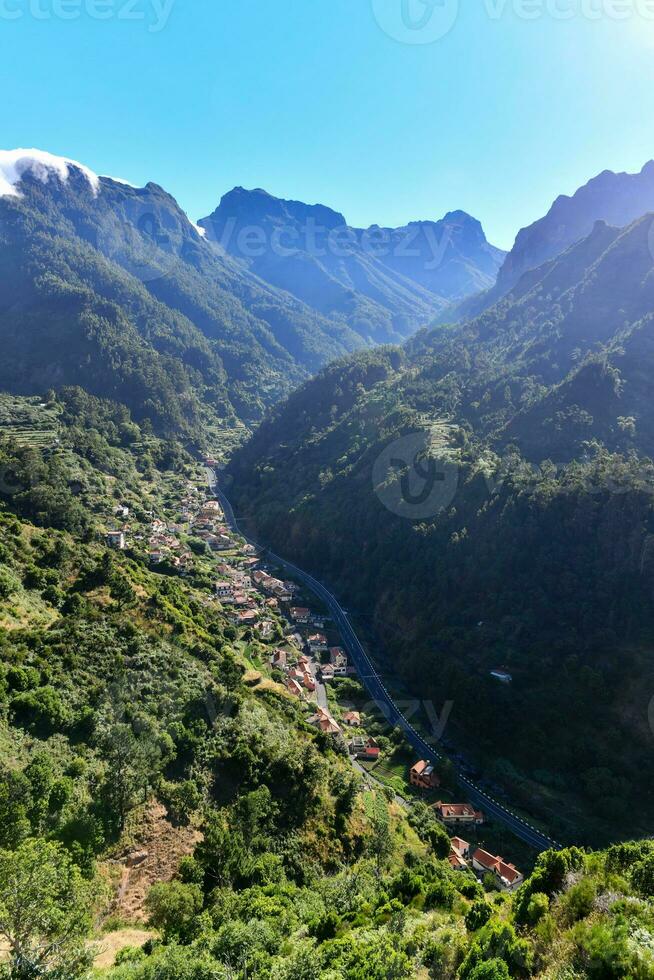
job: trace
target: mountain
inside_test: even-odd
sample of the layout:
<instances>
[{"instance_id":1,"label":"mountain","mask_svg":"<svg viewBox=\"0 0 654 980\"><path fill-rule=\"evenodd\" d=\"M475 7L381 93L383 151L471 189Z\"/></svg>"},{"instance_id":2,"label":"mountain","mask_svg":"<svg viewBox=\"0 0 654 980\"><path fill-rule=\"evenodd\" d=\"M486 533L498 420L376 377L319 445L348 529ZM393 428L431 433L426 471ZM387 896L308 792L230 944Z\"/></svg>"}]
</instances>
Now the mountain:
<instances>
[{"instance_id":1,"label":"mountain","mask_svg":"<svg viewBox=\"0 0 654 980\"><path fill-rule=\"evenodd\" d=\"M522 275L564 252L568 247L589 235L595 223L601 221L616 227L623 227L649 212L654 212L654 161L649 161L638 174L618 173L605 170L576 191L572 196L562 195L557 198L546 215L518 233L513 247L506 257L499 271L496 284L486 293L468 300L446 315L446 319L454 320L472 317L489 307L517 284Z\"/></svg>"},{"instance_id":2,"label":"mountain","mask_svg":"<svg viewBox=\"0 0 654 980\"><path fill-rule=\"evenodd\" d=\"M284 289L326 316L339 318L368 343L398 342L432 321L436 313L453 301L492 286L505 253L489 244L478 221L461 211L448 213L441 221L413 222L399 229L374 226L364 229L349 227L343 215L324 206L279 199L259 189L250 191L238 187L224 196L215 212L199 222L212 242L274 286Z\"/></svg>"},{"instance_id":3,"label":"mountain","mask_svg":"<svg viewBox=\"0 0 654 980\"><path fill-rule=\"evenodd\" d=\"M329 579L355 612L362 611L383 668L400 673L406 690L437 705L452 701L452 739L475 757L486 778L548 821L563 817L570 830L606 840L622 800L632 800L654 815L654 797L641 795L643 766L649 771L649 693L654 683L654 465L654 418L650 383L654 372L654 260L650 251L652 218L644 217L622 230L598 222L587 237L523 278L505 298L476 319L455 328L422 331L403 347L360 353L330 366L276 409L232 460L233 499L256 536ZM503 688L489 674L499 664L510 670L514 683ZM602 770L601 815L596 778Z\"/></svg>"},{"instance_id":4,"label":"mountain","mask_svg":"<svg viewBox=\"0 0 654 980\"><path fill-rule=\"evenodd\" d=\"M0 153L0 337L3 347L0 387L26 394L61 385L84 385L91 393L125 402L140 420L148 416L160 429L195 431L206 411L219 423L256 420L266 407L330 359L363 345L362 339L341 322L327 319L296 299L264 282L209 244L168 193L153 183L139 189L109 177L99 177L78 163L37 151L16 150Z\"/></svg>"}]
</instances>

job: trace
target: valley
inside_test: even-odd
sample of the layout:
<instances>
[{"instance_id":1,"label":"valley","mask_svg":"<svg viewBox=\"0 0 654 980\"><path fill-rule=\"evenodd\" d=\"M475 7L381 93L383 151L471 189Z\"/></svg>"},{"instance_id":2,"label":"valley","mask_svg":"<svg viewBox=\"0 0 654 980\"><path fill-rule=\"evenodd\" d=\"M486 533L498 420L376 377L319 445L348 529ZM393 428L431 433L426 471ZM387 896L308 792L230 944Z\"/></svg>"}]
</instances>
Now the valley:
<instances>
[{"instance_id":1,"label":"valley","mask_svg":"<svg viewBox=\"0 0 654 980\"><path fill-rule=\"evenodd\" d=\"M580 980L648 980L654 976L651 821L654 817L651 698L654 682L654 423L651 411L654 305L650 164L637 174L601 174L519 234L509 255L489 243L478 220L457 209L438 220L357 229L333 209L237 188L196 225L158 184L135 187L41 151L2 151L0 160L0 967L9 980L341 980Z\"/></svg>"}]
</instances>

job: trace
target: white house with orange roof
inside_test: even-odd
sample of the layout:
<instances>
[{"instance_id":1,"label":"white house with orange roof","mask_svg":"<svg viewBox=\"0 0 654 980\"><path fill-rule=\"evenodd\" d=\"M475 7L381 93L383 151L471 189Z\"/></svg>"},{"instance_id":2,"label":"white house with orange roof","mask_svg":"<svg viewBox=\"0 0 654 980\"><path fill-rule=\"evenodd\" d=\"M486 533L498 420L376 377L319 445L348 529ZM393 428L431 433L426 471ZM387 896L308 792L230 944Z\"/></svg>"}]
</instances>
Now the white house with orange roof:
<instances>
[{"instance_id":1,"label":"white house with orange roof","mask_svg":"<svg viewBox=\"0 0 654 980\"><path fill-rule=\"evenodd\" d=\"M492 874L501 890L507 891L516 889L524 880L522 873L513 865L498 856L494 856L485 850L479 848L472 853L472 868L481 875Z\"/></svg>"},{"instance_id":2,"label":"white house with orange roof","mask_svg":"<svg viewBox=\"0 0 654 980\"><path fill-rule=\"evenodd\" d=\"M484 823L484 816L482 812L474 809L470 804L464 803L446 803L439 801L434 806L434 810L441 821L448 827L461 825L468 826L478 826Z\"/></svg>"}]
</instances>

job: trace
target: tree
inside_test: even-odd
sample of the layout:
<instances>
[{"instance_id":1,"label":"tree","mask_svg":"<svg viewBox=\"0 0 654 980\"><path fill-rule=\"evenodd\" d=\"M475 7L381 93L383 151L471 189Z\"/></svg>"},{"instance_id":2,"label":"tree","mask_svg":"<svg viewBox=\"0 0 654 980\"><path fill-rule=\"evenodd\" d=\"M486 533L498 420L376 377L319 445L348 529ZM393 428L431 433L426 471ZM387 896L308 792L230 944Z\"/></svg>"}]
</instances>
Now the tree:
<instances>
[{"instance_id":1,"label":"tree","mask_svg":"<svg viewBox=\"0 0 654 980\"><path fill-rule=\"evenodd\" d=\"M16 851L0 851L0 935L8 946L11 980L32 980L37 977L53 980L73 980L86 974L92 959L86 941L92 922L92 908L96 895L95 883L86 881L61 845L40 839L29 839L22 843Z\"/></svg>"},{"instance_id":2,"label":"tree","mask_svg":"<svg viewBox=\"0 0 654 980\"><path fill-rule=\"evenodd\" d=\"M162 930L165 940L177 939L183 942L192 940L195 920L202 909L203 899L201 888L196 884L185 884L179 881L172 882L156 884L150 890L146 899L146 907L149 913L149 922L156 928Z\"/></svg>"},{"instance_id":3,"label":"tree","mask_svg":"<svg viewBox=\"0 0 654 980\"><path fill-rule=\"evenodd\" d=\"M145 801L148 790L159 774L160 752L154 740L147 732L137 738L130 723L113 720L101 728L99 741L103 757L107 763L103 787L103 794L112 820L117 819L118 829L123 830L129 812L140 800Z\"/></svg>"},{"instance_id":4,"label":"tree","mask_svg":"<svg viewBox=\"0 0 654 980\"><path fill-rule=\"evenodd\" d=\"M370 819L372 834L369 844L369 852L376 859L377 874L379 878L383 866L391 855L393 851L393 840L390 823L390 819L387 805L383 796L376 793L373 804L373 809Z\"/></svg>"},{"instance_id":5,"label":"tree","mask_svg":"<svg viewBox=\"0 0 654 980\"><path fill-rule=\"evenodd\" d=\"M485 962L479 963L472 971L469 975L469 980L509 980L510 976L507 964L501 959L495 958Z\"/></svg>"},{"instance_id":6,"label":"tree","mask_svg":"<svg viewBox=\"0 0 654 980\"><path fill-rule=\"evenodd\" d=\"M492 913L491 906L483 899L474 902L468 910L465 916L465 923L468 931L476 931L486 924L490 918Z\"/></svg>"}]
</instances>

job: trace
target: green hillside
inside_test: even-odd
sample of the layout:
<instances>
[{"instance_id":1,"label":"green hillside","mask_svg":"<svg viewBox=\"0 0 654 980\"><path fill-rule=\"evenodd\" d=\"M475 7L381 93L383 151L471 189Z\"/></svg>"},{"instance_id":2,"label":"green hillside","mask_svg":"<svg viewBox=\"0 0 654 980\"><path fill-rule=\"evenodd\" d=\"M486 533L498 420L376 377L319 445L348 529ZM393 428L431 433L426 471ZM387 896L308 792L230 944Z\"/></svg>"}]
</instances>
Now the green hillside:
<instances>
[{"instance_id":1,"label":"green hillside","mask_svg":"<svg viewBox=\"0 0 654 980\"><path fill-rule=\"evenodd\" d=\"M624 833L646 833L652 816L649 704L652 688L653 595L651 536L654 527L651 408L649 397L654 276L649 245L649 219L621 231L598 225L590 237L533 274L501 304L468 325L420 333L402 349L379 349L333 364L276 410L232 461L233 496L238 509L259 538L328 578L346 603L366 619L380 661L401 674L411 695L455 704L448 734L493 786L540 815L560 839L597 843ZM513 675L509 687L497 683L489 673L501 665ZM426 510L411 504L427 486Z\"/></svg>"}]
</instances>

